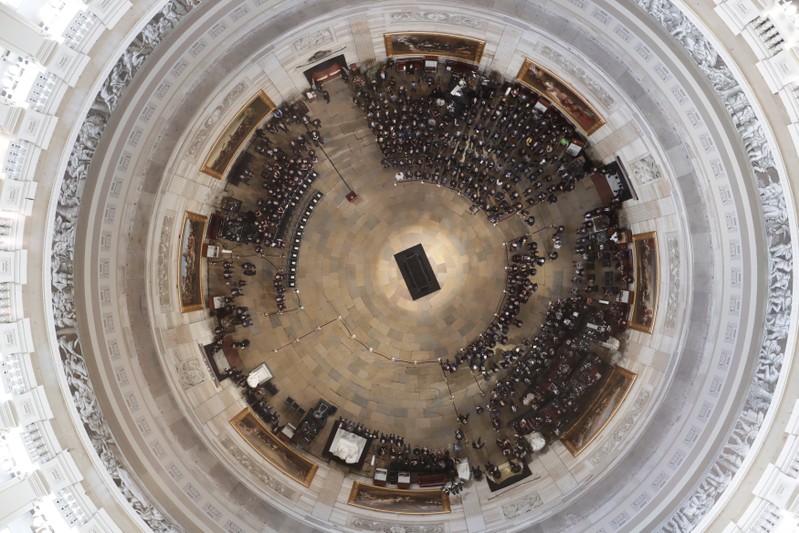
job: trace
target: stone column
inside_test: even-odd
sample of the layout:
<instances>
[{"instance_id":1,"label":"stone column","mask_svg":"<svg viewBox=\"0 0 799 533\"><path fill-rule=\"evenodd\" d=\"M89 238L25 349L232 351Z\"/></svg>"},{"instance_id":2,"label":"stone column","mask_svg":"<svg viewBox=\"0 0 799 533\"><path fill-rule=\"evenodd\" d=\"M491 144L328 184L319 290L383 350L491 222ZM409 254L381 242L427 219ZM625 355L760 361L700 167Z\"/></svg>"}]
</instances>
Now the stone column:
<instances>
[{"instance_id":1,"label":"stone column","mask_svg":"<svg viewBox=\"0 0 799 533\"><path fill-rule=\"evenodd\" d=\"M325 521L329 520L334 508L345 479L345 474L343 470L334 466L328 470L324 484L319 494L317 494L314 507L311 514L315 517Z\"/></svg>"},{"instance_id":2,"label":"stone column","mask_svg":"<svg viewBox=\"0 0 799 533\"><path fill-rule=\"evenodd\" d=\"M280 93L281 101L288 100L294 100L301 97L300 90L288 75L278 59L271 53L259 61L259 65ZM279 104L280 100L275 102Z\"/></svg>"},{"instance_id":3,"label":"stone column","mask_svg":"<svg viewBox=\"0 0 799 533\"><path fill-rule=\"evenodd\" d=\"M376 62L376 57L367 18L363 15L357 15L350 18L349 20L359 64L363 65L368 67Z\"/></svg>"},{"instance_id":4,"label":"stone column","mask_svg":"<svg viewBox=\"0 0 799 533\"><path fill-rule=\"evenodd\" d=\"M550 450L546 453L538 455L540 463L551 477L555 480L557 487L565 494L577 487L577 482L560 457L554 450Z\"/></svg>"},{"instance_id":5,"label":"stone column","mask_svg":"<svg viewBox=\"0 0 799 533\"><path fill-rule=\"evenodd\" d=\"M639 130L634 122L631 121L618 128L606 137L590 145L588 150L592 159L600 161L610 161L624 147L640 138L642 134Z\"/></svg>"},{"instance_id":6,"label":"stone column","mask_svg":"<svg viewBox=\"0 0 799 533\"><path fill-rule=\"evenodd\" d=\"M7 524L16 517L30 510L38 500L49 494L50 490L43 475L38 470L25 477L15 478L7 482L0 486L0 524Z\"/></svg>"},{"instance_id":7,"label":"stone column","mask_svg":"<svg viewBox=\"0 0 799 533\"><path fill-rule=\"evenodd\" d=\"M629 207L625 206L620 215L621 223L629 225L650 221L665 216L674 214L674 204L669 197L643 202L637 202Z\"/></svg>"},{"instance_id":8,"label":"stone column","mask_svg":"<svg viewBox=\"0 0 799 533\"><path fill-rule=\"evenodd\" d=\"M34 24L22 17L6 4L0 2L0 28L4 28L0 35L0 46L15 53L23 58L23 60L32 59L41 64L45 64L52 50L57 46L56 41L50 39L38 28Z\"/></svg>"},{"instance_id":9,"label":"stone column","mask_svg":"<svg viewBox=\"0 0 799 533\"><path fill-rule=\"evenodd\" d=\"M521 33L517 28L510 26L506 26L499 41L493 59L488 67L488 71L493 70L498 72L509 79L514 79L517 73L507 73L506 71L517 48L520 39Z\"/></svg>"}]
</instances>

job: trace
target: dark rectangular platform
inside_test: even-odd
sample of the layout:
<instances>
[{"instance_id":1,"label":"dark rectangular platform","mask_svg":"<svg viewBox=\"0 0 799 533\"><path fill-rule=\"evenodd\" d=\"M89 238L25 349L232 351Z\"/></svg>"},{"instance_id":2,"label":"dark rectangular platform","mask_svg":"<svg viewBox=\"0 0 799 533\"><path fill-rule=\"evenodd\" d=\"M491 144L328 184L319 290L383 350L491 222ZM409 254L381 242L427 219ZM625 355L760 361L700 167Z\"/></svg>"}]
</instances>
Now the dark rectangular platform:
<instances>
[{"instance_id":1,"label":"dark rectangular platform","mask_svg":"<svg viewBox=\"0 0 799 533\"><path fill-rule=\"evenodd\" d=\"M439 290L441 290L421 243L394 255L395 259L413 300L416 300Z\"/></svg>"}]
</instances>

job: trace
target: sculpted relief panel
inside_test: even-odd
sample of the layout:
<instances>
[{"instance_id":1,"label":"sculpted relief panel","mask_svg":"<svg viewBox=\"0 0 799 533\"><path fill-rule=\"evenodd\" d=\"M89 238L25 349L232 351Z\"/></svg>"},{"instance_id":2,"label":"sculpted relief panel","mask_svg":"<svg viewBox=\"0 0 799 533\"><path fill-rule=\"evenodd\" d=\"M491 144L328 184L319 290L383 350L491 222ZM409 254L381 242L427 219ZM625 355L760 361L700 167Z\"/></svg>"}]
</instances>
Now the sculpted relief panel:
<instances>
[{"instance_id":1,"label":"sculpted relief panel","mask_svg":"<svg viewBox=\"0 0 799 533\"><path fill-rule=\"evenodd\" d=\"M719 56L713 45L691 21L673 4L658 0L636 0L637 4L646 11L683 46L717 92L741 137L753 170L763 212L768 250L769 282L765 328L759 351L758 362L743 408L732 431L706 476L691 493L685 497L682 504L662 526L667 531L687 531L692 529L718 500L747 455L761 427L767 411L771 404L784 358L791 312L791 294L793 283L793 261L791 247L792 240L783 190L770 147L752 106L729 68Z\"/></svg>"},{"instance_id":2,"label":"sculpted relief panel","mask_svg":"<svg viewBox=\"0 0 799 533\"><path fill-rule=\"evenodd\" d=\"M614 100L606 90L583 69L556 50L544 44L540 50L542 55L554 62L567 72L573 75L583 83L606 108L612 106Z\"/></svg>"},{"instance_id":3,"label":"sculpted relief panel","mask_svg":"<svg viewBox=\"0 0 799 533\"><path fill-rule=\"evenodd\" d=\"M226 112L235 101L246 91L248 87L247 83L242 81L236 84L228 93L220 104L213 109L202 125L192 139L188 154L194 156L198 153L200 148L208 138L212 129L215 127L221 117L225 116Z\"/></svg>"},{"instance_id":4,"label":"sculpted relief panel","mask_svg":"<svg viewBox=\"0 0 799 533\"><path fill-rule=\"evenodd\" d=\"M769 284L765 328L756 369L740 417L706 476L664 526L666 530L680 531L692 529L719 498L749 451L770 406L783 361L792 309L791 301L793 262L791 247L792 243L783 189L764 133L749 102L728 68L702 34L677 8L665 1L636 0L637 4L648 12L683 45L717 91L739 132L752 164L764 215L769 255ZM91 162L107 123L133 77L157 45L199 1L193 0L173 0L158 12L124 52L101 88L78 133L61 185L55 216L51 258L51 286L56 332L62 362L73 400L96 452L128 501L153 531L174 531L179 528L162 515L144 495L117 458L115 443L97 403L88 374L77 330L73 279L75 224L78 219L83 188ZM484 30L484 22L464 16L440 12L399 12L390 14L391 23L437 22ZM188 154L196 155L216 121L247 87L240 83L212 113L192 141ZM506 519L527 512L538 504L531 495L502 507ZM375 531L391 531L388 523L357 517L359 528ZM324 30L317 35L295 40L294 46L310 48L324 42ZM293 490L282 485L267 474L262 480L288 499L294 497ZM605 104L614 100L597 86L592 91ZM417 531L437 533L444 530L443 525L433 524ZM164 300L159 274L159 300L168 304L168 297ZM649 52L645 48L638 48L642 57ZM584 0L571 0L575 4L582 4ZM170 237L161 233L162 242ZM399 529L411 533L416 529Z\"/></svg>"},{"instance_id":5,"label":"sculpted relief panel","mask_svg":"<svg viewBox=\"0 0 799 533\"><path fill-rule=\"evenodd\" d=\"M316 48L335 41L335 36L332 30L328 28L326 28L303 36L293 41L292 46L295 51L301 53L307 50Z\"/></svg>"},{"instance_id":6,"label":"sculpted relief panel","mask_svg":"<svg viewBox=\"0 0 799 533\"><path fill-rule=\"evenodd\" d=\"M389 14L389 19L392 24L420 23L429 22L442 24L448 24L465 27L478 30L484 30L487 23L483 20L459 14L454 14L443 12L414 12L395 12Z\"/></svg>"},{"instance_id":7,"label":"sculpted relief panel","mask_svg":"<svg viewBox=\"0 0 799 533\"><path fill-rule=\"evenodd\" d=\"M98 404L92 387L78 335L75 311L73 277L75 238L75 225L79 216L81 198L91 162L109 119L136 73L158 44L198 2L197 0L173 0L165 5L142 30L131 43L114 66L102 86L81 127L69 158L66 171L62 179L56 211L51 259L51 286L56 332L62 363L71 394L89 438L101 461L128 502L153 531L162 532L180 531L179 527L171 523L147 498L118 459L116 453L116 444Z\"/></svg>"}]
</instances>

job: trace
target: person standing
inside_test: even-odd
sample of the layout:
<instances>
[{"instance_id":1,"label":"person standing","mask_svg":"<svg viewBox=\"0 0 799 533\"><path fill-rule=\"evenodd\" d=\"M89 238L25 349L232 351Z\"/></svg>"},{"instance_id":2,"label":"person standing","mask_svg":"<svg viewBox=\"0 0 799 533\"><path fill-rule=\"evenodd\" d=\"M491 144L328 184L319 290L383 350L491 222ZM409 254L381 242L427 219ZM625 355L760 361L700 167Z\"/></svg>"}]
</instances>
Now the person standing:
<instances>
[{"instance_id":1,"label":"person standing","mask_svg":"<svg viewBox=\"0 0 799 533\"><path fill-rule=\"evenodd\" d=\"M329 92L324 89L322 89L321 92L322 96L326 102L327 103L329 104L330 102L330 96Z\"/></svg>"}]
</instances>

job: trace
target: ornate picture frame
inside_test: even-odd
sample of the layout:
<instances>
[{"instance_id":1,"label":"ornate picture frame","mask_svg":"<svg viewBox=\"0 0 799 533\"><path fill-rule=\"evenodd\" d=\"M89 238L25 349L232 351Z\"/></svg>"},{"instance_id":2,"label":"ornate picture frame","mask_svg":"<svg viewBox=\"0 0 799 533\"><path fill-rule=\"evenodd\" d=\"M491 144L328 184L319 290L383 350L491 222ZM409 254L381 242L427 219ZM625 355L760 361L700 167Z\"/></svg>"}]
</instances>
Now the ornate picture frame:
<instances>
[{"instance_id":1,"label":"ornate picture frame","mask_svg":"<svg viewBox=\"0 0 799 533\"><path fill-rule=\"evenodd\" d=\"M259 91L234 117L226 126L208 154L200 171L218 179L223 178L227 173L252 133L276 108L275 104L269 99L263 91Z\"/></svg>"},{"instance_id":2,"label":"ornate picture frame","mask_svg":"<svg viewBox=\"0 0 799 533\"><path fill-rule=\"evenodd\" d=\"M348 501L349 505L377 511L397 514L416 515L445 514L450 512L450 503L448 495L439 489L424 489L418 490L385 488L354 481Z\"/></svg>"},{"instance_id":3,"label":"ornate picture frame","mask_svg":"<svg viewBox=\"0 0 799 533\"><path fill-rule=\"evenodd\" d=\"M656 232L632 235L632 246L633 270L635 278L635 289L628 326L633 329L647 333L652 333L654 325L657 305L659 276L659 264Z\"/></svg>"},{"instance_id":4,"label":"ornate picture frame","mask_svg":"<svg viewBox=\"0 0 799 533\"><path fill-rule=\"evenodd\" d=\"M204 308L202 268L202 248L208 221L208 217L190 212L185 212L180 236L178 266L178 290L180 301L180 308L183 313L199 310Z\"/></svg>"},{"instance_id":5,"label":"ornate picture frame","mask_svg":"<svg viewBox=\"0 0 799 533\"><path fill-rule=\"evenodd\" d=\"M387 57L410 56L442 56L476 64L480 63L485 45L485 41L468 37L452 34L432 32L395 32L383 34Z\"/></svg>"},{"instance_id":6,"label":"ornate picture frame","mask_svg":"<svg viewBox=\"0 0 799 533\"><path fill-rule=\"evenodd\" d=\"M239 435L269 463L286 475L306 487L310 486L318 469L318 465L306 458L271 432L256 414L250 408L246 408L229 421Z\"/></svg>"},{"instance_id":7,"label":"ornate picture frame","mask_svg":"<svg viewBox=\"0 0 799 533\"><path fill-rule=\"evenodd\" d=\"M590 104L569 85L554 74L529 58L526 58L517 76L517 81L543 96L554 105L574 124L588 136L592 134L605 124L605 120L594 107Z\"/></svg>"},{"instance_id":8,"label":"ornate picture frame","mask_svg":"<svg viewBox=\"0 0 799 533\"><path fill-rule=\"evenodd\" d=\"M588 447L604 429L616 413L627 396L637 377L635 373L620 367L614 367L603 386L590 406L571 426L563 435L560 440L571 453L575 457Z\"/></svg>"}]
</instances>

